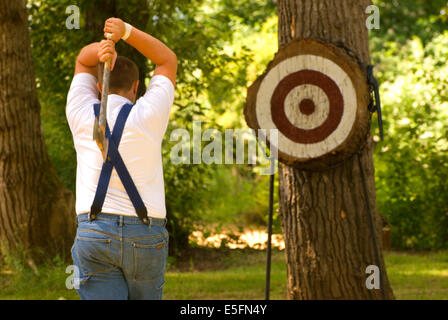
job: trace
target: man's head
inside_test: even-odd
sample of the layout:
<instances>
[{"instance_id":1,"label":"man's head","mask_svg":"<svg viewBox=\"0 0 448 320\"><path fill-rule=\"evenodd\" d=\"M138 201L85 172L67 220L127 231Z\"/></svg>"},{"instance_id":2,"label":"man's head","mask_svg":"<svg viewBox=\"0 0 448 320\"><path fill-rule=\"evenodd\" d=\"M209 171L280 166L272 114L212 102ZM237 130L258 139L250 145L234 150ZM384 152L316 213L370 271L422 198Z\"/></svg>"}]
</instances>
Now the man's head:
<instances>
[{"instance_id":1,"label":"man's head","mask_svg":"<svg viewBox=\"0 0 448 320\"><path fill-rule=\"evenodd\" d=\"M116 60L112 71L111 71L109 87L109 94L117 94L127 98L134 103L136 98L137 91L139 82L139 72L138 68L135 63L131 60L127 58L122 56L118 56ZM100 64L98 70L98 81L97 85L101 93L102 87L103 74L104 68L104 64Z\"/></svg>"}]
</instances>

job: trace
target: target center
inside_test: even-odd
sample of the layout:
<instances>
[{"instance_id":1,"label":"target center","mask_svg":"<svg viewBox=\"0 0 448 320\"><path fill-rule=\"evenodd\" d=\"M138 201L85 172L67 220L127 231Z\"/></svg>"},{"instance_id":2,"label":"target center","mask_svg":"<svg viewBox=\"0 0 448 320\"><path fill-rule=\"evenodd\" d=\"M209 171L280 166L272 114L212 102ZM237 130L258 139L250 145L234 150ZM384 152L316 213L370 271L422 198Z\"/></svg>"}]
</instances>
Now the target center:
<instances>
[{"instance_id":1,"label":"target center","mask_svg":"<svg viewBox=\"0 0 448 320\"><path fill-rule=\"evenodd\" d=\"M329 112L329 99L323 90L316 86L308 84L300 85L291 90L286 97L284 105L286 116L291 123L298 128L306 130L311 130L320 126L327 119Z\"/></svg>"},{"instance_id":2,"label":"target center","mask_svg":"<svg viewBox=\"0 0 448 320\"><path fill-rule=\"evenodd\" d=\"M299 108L302 113L306 115L310 115L314 113L316 109L316 107L314 103L311 99L305 99L301 101L299 105Z\"/></svg>"}]
</instances>

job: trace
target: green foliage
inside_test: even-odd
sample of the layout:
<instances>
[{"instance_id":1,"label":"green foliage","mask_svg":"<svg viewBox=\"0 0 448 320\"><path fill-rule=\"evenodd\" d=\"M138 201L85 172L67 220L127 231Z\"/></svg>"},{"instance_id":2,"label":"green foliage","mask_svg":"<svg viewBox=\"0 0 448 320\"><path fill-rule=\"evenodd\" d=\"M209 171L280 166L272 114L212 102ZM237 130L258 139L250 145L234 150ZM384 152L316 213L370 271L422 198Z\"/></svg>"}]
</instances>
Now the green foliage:
<instances>
[{"instance_id":1,"label":"green foliage","mask_svg":"<svg viewBox=\"0 0 448 320\"><path fill-rule=\"evenodd\" d=\"M448 244L448 161L448 99L447 88L448 32L435 38L424 47L421 40L416 37L400 48L392 43L377 58L381 60L378 74L382 81L382 95L384 106L386 136L385 141L378 144L376 148L376 180L378 204L381 212L387 216L391 225L393 245L397 247L422 249L423 248L446 248Z\"/></svg>"},{"instance_id":2,"label":"green foliage","mask_svg":"<svg viewBox=\"0 0 448 320\"><path fill-rule=\"evenodd\" d=\"M30 18L32 49L36 79L41 109L42 125L48 152L58 175L61 179L70 189L74 191L76 157L67 122L65 116L65 101L74 68L74 61L78 52L80 40L80 33L73 32L65 28L65 11L67 6L71 4L67 1L53 1L48 2L28 2L28 11ZM72 40L73 36L77 38Z\"/></svg>"},{"instance_id":3,"label":"green foliage","mask_svg":"<svg viewBox=\"0 0 448 320\"><path fill-rule=\"evenodd\" d=\"M208 193L215 196L209 198L203 216L197 224L202 230L214 233L221 232L221 229L227 229L231 226L238 226L241 232L244 228L253 227L266 227L268 220L269 198L269 182L270 176L257 174L248 166L238 165L240 166L219 166L208 179ZM278 207L277 200L278 192L274 192L274 210L275 232L281 233L281 229L280 222L278 218ZM278 181L276 178L275 183L275 190L278 190Z\"/></svg>"},{"instance_id":4,"label":"green foliage","mask_svg":"<svg viewBox=\"0 0 448 320\"><path fill-rule=\"evenodd\" d=\"M375 66L375 73L381 85L385 134L385 141L377 144L375 155L377 199L380 212L387 216L392 230L393 247L418 249L429 248L446 248L448 244L448 211L447 128L447 85L446 76L448 72L446 64L448 58L446 27L446 0L429 1L419 0L400 0L388 1L378 0L373 2L380 7L381 17L381 29L370 31L370 43L372 59ZM378 131L375 119L373 125L374 133Z\"/></svg>"},{"instance_id":5,"label":"green foliage","mask_svg":"<svg viewBox=\"0 0 448 320\"><path fill-rule=\"evenodd\" d=\"M378 6L380 10L381 20L381 26L379 30L373 30L371 33L372 37L382 41L392 41L402 45L414 36L419 36L424 43L431 40L435 35L442 33L447 27L443 18L443 10L447 5L447 0L441 0L373 0L373 4Z\"/></svg>"}]
</instances>

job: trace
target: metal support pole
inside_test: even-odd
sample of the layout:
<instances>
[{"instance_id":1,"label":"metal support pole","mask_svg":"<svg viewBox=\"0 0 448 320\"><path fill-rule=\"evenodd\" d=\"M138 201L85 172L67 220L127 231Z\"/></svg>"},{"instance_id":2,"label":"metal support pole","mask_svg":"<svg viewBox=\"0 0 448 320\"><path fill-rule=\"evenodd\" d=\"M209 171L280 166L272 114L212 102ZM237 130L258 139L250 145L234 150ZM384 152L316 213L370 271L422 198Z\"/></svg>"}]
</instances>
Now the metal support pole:
<instances>
[{"instance_id":1,"label":"metal support pole","mask_svg":"<svg viewBox=\"0 0 448 320\"><path fill-rule=\"evenodd\" d=\"M274 188L275 170L270 176L270 182L269 205L269 210L268 229L267 252L267 261L266 272L265 295L265 299L269 301L270 286L270 282L271 260L271 254L272 244L271 246L272 238L272 233L273 211L273 196Z\"/></svg>"}]
</instances>

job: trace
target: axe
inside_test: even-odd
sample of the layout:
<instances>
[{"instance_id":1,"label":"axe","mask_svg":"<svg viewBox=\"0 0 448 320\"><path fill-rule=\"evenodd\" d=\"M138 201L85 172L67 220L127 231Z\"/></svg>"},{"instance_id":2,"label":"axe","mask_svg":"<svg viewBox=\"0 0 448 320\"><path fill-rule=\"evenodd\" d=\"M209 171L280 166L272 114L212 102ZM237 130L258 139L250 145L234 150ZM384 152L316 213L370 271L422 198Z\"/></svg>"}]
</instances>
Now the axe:
<instances>
[{"instance_id":1,"label":"axe","mask_svg":"<svg viewBox=\"0 0 448 320\"><path fill-rule=\"evenodd\" d=\"M111 67L111 59L108 59L105 63L104 67L102 87L101 102L99 116L97 119L95 116L94 128L93 133L93 137L102 153L103 159L105 163L107 157L109 141L105 134L106 130L107 110L107 104L109 88L110 77ZM107 34L107 39L110 39L111 34Z\"/></svg>"}]
</instances>

